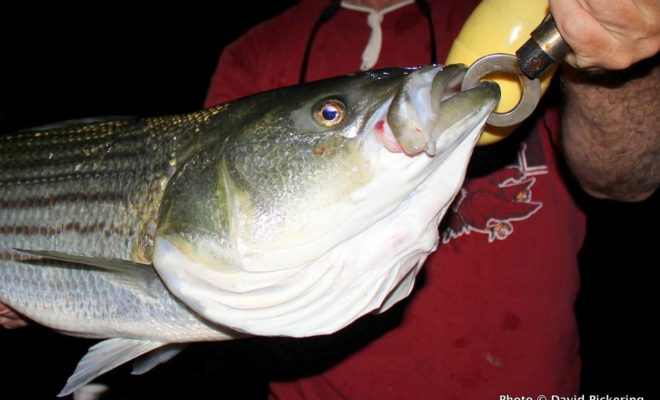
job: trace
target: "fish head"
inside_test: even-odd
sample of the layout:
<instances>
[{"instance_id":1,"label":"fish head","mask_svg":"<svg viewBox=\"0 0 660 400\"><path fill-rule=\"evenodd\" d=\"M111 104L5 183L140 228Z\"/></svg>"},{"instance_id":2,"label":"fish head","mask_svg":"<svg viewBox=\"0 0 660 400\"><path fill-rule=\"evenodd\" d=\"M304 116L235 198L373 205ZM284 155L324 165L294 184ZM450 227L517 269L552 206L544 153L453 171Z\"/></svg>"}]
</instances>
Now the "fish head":
<instances>
[{"instance_id":1,"label":"fish head","mask_svg":"<svg viewBox=\"0 0 660 400\"><path fill-rule=\"evenodd\" d=\"M499 87L487 81L465 91L459 90L466 67L454 65L411 69L391 68L361 73L263 93L230 103L217 119L216 129L205 133L169 181L163 199L152 262L171 291L203 317L236 330L257 335L307 336L335 332L367 312L385 309L408 294L422 261L438 244L437 224L460 188L470 155L482 128L499 99Z\"/></svg>"}]
</instances>

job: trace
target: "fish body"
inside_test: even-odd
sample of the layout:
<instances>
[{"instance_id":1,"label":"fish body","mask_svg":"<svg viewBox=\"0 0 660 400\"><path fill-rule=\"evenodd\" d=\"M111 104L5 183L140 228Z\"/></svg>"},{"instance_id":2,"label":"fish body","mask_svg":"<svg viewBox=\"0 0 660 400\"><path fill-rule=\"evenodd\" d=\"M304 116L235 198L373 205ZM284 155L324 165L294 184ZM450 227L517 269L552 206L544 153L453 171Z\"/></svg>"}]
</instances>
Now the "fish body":
<instances>
[{"instance_id":1,"label":"fish body","mask_svg":"<svg viewBox=\"0 0 660 400\"><path fill-rule=\"evenodd\" d=\"M0 301L38 322L68 334L109 339L90 349L62 393L66 394L110 368L158 348L156 355L136 367L140 373L173 356L178 348L167 344L257 335L301 337L335 332L366 313L383 311L408 294L425 257L437 247L439 221L460 188L470 154L487 117L500 99L497 85L485 82L465 92L458 91L465 68L458 66L411 69L385 69L271 91L188 115L155 118L117 119L45 127L0 137Z\"/></svg>"},{"instance_id":2,"label":"fish body","mask_svg":"<svg viewBox=\"0 0 660 400\"><path fill-rule=\"evenodd\" d=\"M149 231L154 226L157 209L170 168L168 159L180 146L176 138L201 123L202 115L157 119L126 119L70 124L0 136L0 299L37 322L61 331L88 337L124 337L183 341L216 339L207 323L194 315L186 306L171 295L148 263ZM130 260L147 264L132 273L101 271L21 253L14 249L42 249L97 257Z\"/></svg>"},{"instance_id":3,"label":"fish body","mask_svg":"<svg viewBox=\"0 0 660 400\"><path fill-rule=\"evenodd\" d=\"M200 130L216 111L208 111L186 116L140 119L124 119L66 123L0 136L0 301L36 322L70 335L93 338L114 338L98 343L83 359L60 395L66 395L107 370L149 352L153 355L144 361L158 363L158 357L165 352L181 349L176 343L229 339L236 336L230 330L203 319L170 293L149 262L149 254L160 198L172 168L171 159L196 130ZM15 249L44 249L72 254L82 254L106 260L118 259L136 261L126 268L96 268L20 252ZM139 367L136 363L136 370L146 371L155 365Z\"/></svg>"}]
</instances>

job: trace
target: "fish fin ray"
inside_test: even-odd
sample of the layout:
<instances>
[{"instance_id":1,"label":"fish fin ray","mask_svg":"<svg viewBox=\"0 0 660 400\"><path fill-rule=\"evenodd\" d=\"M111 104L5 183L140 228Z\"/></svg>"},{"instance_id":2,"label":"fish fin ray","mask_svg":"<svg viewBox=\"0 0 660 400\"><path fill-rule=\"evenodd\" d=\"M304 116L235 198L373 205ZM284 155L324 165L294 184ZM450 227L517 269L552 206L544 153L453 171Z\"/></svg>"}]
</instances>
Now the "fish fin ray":
<instances>
[{"instance_id":1,"label":"fish fin ray","mask_svg":"<svg viewBox=\"0 0 660 400\"><path fill-rule=\"evenodd\" d=\"M13 250L23 253L51 259L85 265L112 272L134 273L135 269L140 268L151 267L151 264L145 264L132 261L114 258L109 258L90 256L75 255L56 251L42 250L35 250L15 248Z\"/></svg>"},{"instance_id":2,"label":"fish fin ray","mask_svg":"<svg viewBox=\"0 0 660 400\"><path fill-rule=\"evenodd\" d=\"M142 356L134 361L132 375L140 375L149 371L155 367L168 361L174 357L184 349L187 345L187 343L176 343L172 344L166 345Z\"/></svg>"},{"instance_id":3,"label":"fish fin ray","mask_svg":"<svg viewBox=\"0 0 660 400\"><path fill-rule=\"evenodd\" d=\"M92 267L107 272L114 273L118 276L122 276L121 282L126 285L143 292L147 295L151 296L150 286L154 280L160 280L160 278L151 264L145 264L122 259L75 255L56 251L42 250L33 250L14 248L15 251L44 258Z\"/></svg>"},{"instance_id":4,"label":"fish fin ray","mask_svg":"<svg viewBox=\"0 0 660 400\"><path fill-rule=\"evenodd\" d=\"M165 345L167 343L135 339L117 338L113 338L101 342L91 347L88 352L79 362L75 370L58 396L62 397L72 393L78 389L104 373L142 355Z\"/></svg>"}]
</instances>

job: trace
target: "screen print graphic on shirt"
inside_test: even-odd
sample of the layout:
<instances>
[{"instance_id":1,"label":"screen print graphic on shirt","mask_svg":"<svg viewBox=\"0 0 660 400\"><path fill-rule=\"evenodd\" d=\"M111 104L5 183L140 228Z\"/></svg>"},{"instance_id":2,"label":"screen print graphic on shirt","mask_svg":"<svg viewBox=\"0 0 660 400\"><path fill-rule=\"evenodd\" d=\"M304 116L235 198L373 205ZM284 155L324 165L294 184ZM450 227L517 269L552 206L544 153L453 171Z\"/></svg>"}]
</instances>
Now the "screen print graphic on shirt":
<instances>
[{"instance_id":1,"label":"screen print graphic on shirt","mask_svg":"<svg viewBox=\"0 0 660 400\"><path fill-rule=\"evenodd\" d=\"M516 223L528 219L543 207L543 202L533 199L533 192L534 186L540 177L547 174L548 170L538 136L534 133L527 142L521 144L517 156L517 162L478 178L467 179L451 208L451 213L441 235L442 243L447 243L464 235L468 235L473 232L485 235L489 243L508 238L514 231Z\"/></svg>"}]
</instances>

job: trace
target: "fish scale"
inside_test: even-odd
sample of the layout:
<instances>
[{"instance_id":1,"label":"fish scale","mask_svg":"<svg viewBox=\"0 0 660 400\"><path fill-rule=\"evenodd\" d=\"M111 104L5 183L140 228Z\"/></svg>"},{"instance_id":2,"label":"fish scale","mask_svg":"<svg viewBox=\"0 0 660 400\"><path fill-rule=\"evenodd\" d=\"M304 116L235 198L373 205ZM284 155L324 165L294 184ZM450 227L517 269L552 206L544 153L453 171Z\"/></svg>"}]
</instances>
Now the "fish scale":
<instances>
[{"instance_id":1,"label":"fish scale","mask_svg":"<svg viewBox=\"0 0 660 400\"><path fill-rule=\"evenodd\" d=\"M63 126L38 128L0 137L0 269L0 301L10 302L17 311L24 312L41 324L82 336L98 336L99 331L114 332L113 336L181 341L227 338L215 325L202 320L186 306L171 295L150 266L144 267L151 282L149 297L111 273L100 274L91 267L72 268L64 263L22 254L13 249L34 249L147 262L149 239L142 236L153 234L153 223L171 168L170 160L220 109L210 110L181 116L96 122L92 124L67 123Z\"/></svg>"},{"instance_id":2,"label":"fish scale","mask_svg":"<svg viewBox=\"0 0 660 400\"><path fill-rule=\"evenodd\" d=\"M100 122L90 125L74 125L45 131L37 129L0 137L0 240L0 244L26 242L34 227L50 232L38 240L43 244L57 243L56 247L46 247L51 250L67 251L93 248L97 256L133 259L138 234L145 221L145 215L153 216L149 209L157 208L167 177L168 162L181 145L181 138L196 130L213 113L209 112L182 116ZM103 246L102 251L95 247L90 247L88 241L100 241ZM95 227L104 229L72 229L73 225L80 227ZM20 227L28 227L28 234L18 233Z\"/></svg>"}]
</instances>

